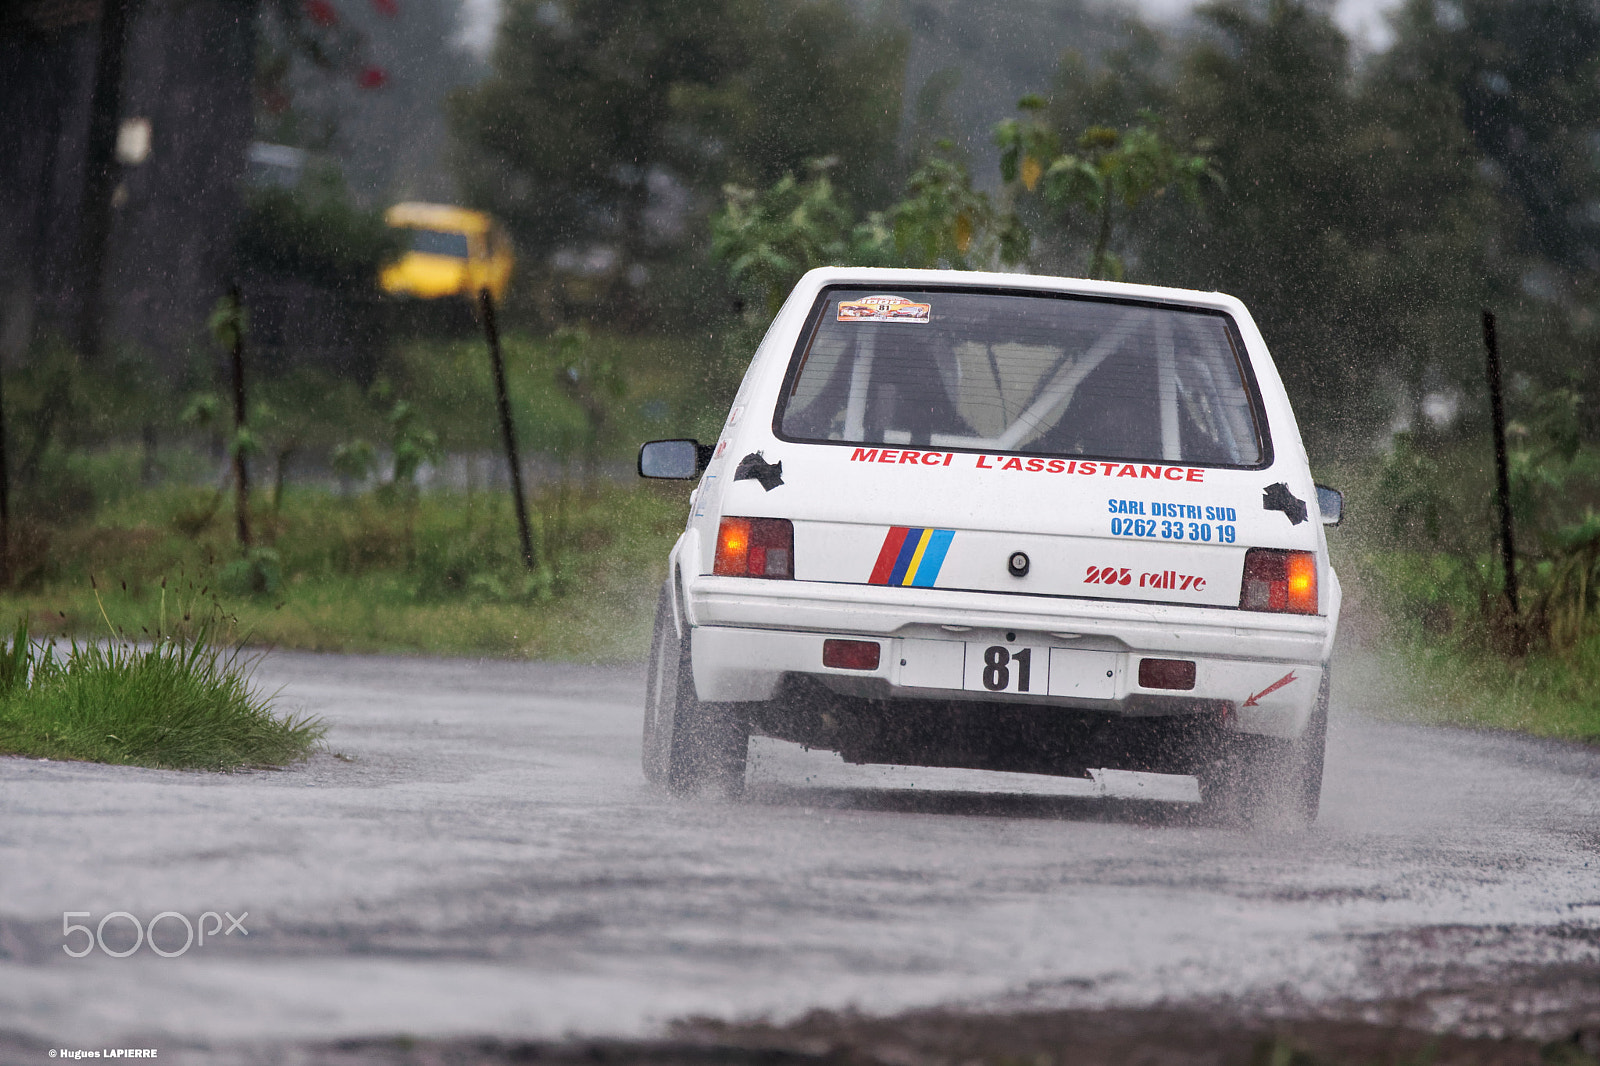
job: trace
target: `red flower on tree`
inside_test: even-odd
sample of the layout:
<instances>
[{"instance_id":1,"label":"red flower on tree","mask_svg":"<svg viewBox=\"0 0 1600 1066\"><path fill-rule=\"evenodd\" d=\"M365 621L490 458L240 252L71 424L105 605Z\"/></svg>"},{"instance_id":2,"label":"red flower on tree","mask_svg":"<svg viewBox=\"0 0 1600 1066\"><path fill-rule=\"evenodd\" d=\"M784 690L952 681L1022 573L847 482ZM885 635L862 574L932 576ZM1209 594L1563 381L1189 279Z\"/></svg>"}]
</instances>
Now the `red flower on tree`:
<instances>
[{"instance_id":1,"label":"red flower on tree","mask_svg":"<svg viewBox=\"0 0 1600 1066\"><path fill-rule=\"evenodd\" d=\"M338 16L337 12L329 0L303 0L303 9L306 15L314 25L325 28L335 26L338 22Z\"/></svg>"},{"instance_id":2,"label":"red flower on tree","mask_svg":"<svg viewBox=\"0 0 1600 1066\"><path fill-rule=\"evenodd\" d=\"M381 89L387 84L388 77L387 73L383 68L373 65L368 65L358 73L357 82L361 89Z\"/></svg>"}]
</instances>

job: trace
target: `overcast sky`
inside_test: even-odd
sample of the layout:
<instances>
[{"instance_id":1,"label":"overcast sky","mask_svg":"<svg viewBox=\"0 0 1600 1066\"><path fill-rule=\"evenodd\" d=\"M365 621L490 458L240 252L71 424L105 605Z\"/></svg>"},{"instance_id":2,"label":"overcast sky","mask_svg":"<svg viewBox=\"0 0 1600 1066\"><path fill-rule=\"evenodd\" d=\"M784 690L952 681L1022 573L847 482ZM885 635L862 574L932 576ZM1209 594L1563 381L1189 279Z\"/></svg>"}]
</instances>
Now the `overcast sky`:
<instances>
[{"instance_id":1,"label":"overcast sky","mask_svg":"<svg viewBox=\"0 0 1600 1066\"><path fill-rule=\"evenodd\" d=\"M1390 35L1382 14L1396 6L1397 0L1336 0L1336 18L1341 27L1357 42L1372 50L1382 49L1390 42ZM1133 4L1153 20L1170 20L1178 18L1197 5L1198 0L1132 0Z\"/></svg>"},{"instance_id":2,"label":"overcast sky","mask_svg":"<svg viewBox=\"0 0 1600 1066\"><path fill-rule=\"evenodd\" d=\"M1341 26L1357 42L1372 50L1380 49L1389 43L1389 34L1382 14L1393 7L1398 0L1336 0L1336 17ZM463 0L466 11L466 27L461 38L467 45L482 54L486 54L491 40L500 0ZM1197 4L1198 0L1125 0L1141 10L1154 21L1170 21L1180 18Z\"/></svg>"}]
</instances>

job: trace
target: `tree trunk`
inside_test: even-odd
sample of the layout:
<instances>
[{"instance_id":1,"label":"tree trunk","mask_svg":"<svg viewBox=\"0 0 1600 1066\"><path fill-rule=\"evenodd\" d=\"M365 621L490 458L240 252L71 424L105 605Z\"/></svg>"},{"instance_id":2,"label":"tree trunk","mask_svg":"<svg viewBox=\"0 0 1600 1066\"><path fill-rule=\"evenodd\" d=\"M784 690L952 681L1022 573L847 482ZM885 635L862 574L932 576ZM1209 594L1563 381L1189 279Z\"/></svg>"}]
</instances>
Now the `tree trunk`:
<instances>
[{"instance_id":1,"label":"tree trunk","mask_svg":"<svg viewBox=\"0 0 1600 1066\"><path fill-rule=\"evenodd\" d=\"M249 490L247 456L245 451L246 399L243 358L244 338L244 317L240 290L236 284L230 287L229 299L232 305L233 323L231 361L232 365L235 437L233 451L233 459L236 487L236 518L237 534L240 545L247 548L252 544L249 514Z\"/></svg>"},{"instance_id":2,"label":"tree trunk","mask_svg":"<svg viewBox=\"0 0 1600 1066\"><path fill-rule=\"evenodd\" d=\"M1106 263L1106 258L1111 232L1111 207L1112 203L1110 195L1106 193L1102 200L1097 237L1092 256L1089 275L1091 279L1103 280Z\"/></svg>"},{"instance_id":3,"label":"tree trunk","mask_svg":"<svg viewBox=\"0 0 1600 1066\"><path fill-rule=\"evenodd\" d=\"M90 107L84 183L79 215L80 221L76 277L79 290L77 337L79 351L87 361L99 357L103 343L105 262L113 220L113 198L119 174L115 152L121 115L122 81L132 0L102 0L94 87Z\"/></svg>"}]
</instances>

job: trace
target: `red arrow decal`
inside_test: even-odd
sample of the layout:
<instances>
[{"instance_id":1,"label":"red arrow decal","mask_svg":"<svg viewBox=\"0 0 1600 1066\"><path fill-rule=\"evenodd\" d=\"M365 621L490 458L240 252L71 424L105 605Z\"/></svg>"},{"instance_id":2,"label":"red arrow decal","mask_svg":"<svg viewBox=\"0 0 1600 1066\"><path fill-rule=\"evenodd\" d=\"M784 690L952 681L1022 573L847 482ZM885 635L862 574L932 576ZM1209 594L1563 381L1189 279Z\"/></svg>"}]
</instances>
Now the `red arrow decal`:
<instances>
[{"instance_id":1,"label":"red arrow decal","mask_svg":"<svg viewBox=\"0 0 1600 1066\"><path fill-rule=\"evenodd\" d=\"M1275 691L1286 686L1296 680L1296 674L1292 671L1261 691L1250 696L1242 706L1246 707L1257 706L1260 699Z\"/></svg>"}]
</instances>

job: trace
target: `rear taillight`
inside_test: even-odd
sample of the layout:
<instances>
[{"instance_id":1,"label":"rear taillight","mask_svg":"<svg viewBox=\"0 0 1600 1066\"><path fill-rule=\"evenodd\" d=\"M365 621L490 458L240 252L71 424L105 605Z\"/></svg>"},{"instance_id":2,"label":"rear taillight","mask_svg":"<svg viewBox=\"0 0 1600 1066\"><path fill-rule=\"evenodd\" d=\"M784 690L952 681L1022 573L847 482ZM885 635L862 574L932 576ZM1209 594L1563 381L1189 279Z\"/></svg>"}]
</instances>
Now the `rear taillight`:
<instances>
[{"instance_id":1,"label":"rear taillight","mask_svg":"<svg viewBox=\"0 0 1600 1066\"><path fill-rule=\"evenodd\" d=\"M714 575L788 579L793 578L793 528L790 520L755 518L724 517L720 524L714 562Z\"/></svg>"},{"instance_id":2,"label":"rear taillight","mask_svg":"<svg viewBox=\"0 0 1600 1066\"><path fill-rule=\"evenodd\" d=\"M1308 614L1317 613L1318 597L1315 554L1311 552L1255 548L1248 551L1245 560L1239 608L1246 610Z\"/></svg>"}]
</instances>

